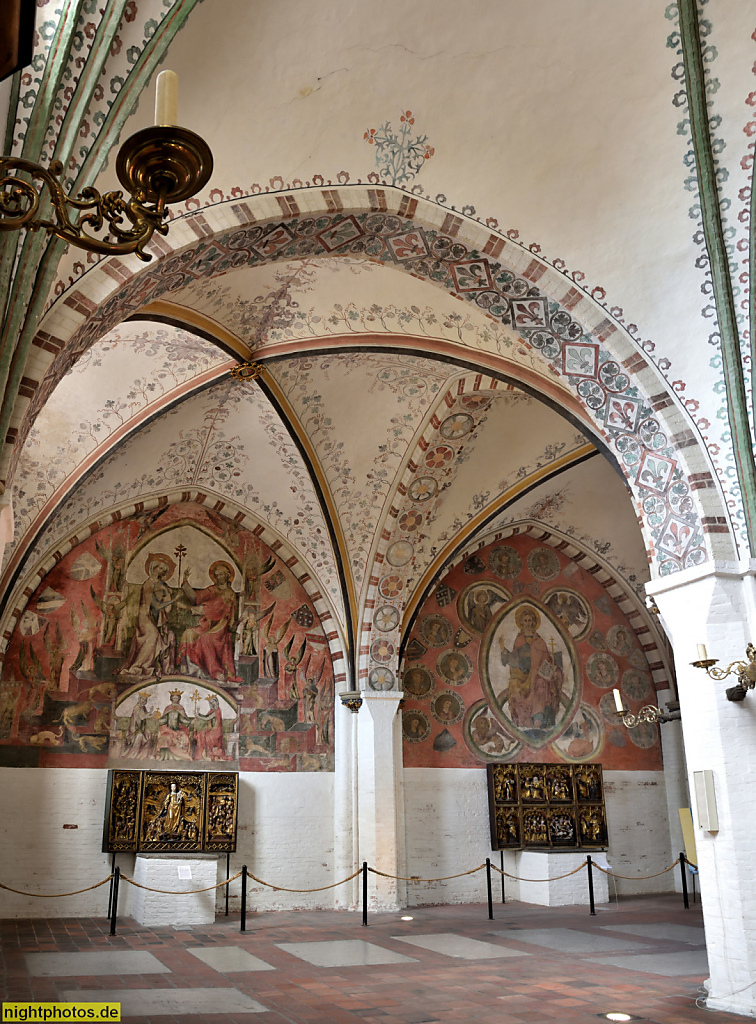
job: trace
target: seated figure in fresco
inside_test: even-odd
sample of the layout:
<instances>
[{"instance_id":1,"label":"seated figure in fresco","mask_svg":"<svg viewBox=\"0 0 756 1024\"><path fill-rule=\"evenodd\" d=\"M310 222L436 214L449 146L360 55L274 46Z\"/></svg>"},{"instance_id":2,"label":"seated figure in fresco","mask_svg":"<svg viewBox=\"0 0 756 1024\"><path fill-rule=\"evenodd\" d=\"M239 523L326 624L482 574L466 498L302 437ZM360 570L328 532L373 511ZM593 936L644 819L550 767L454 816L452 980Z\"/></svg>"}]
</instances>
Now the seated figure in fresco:
<instances>
[{"instance_id":1,"label":"seated figure in fresco","mask_svg":"<svg viewBox=\"0 0 756 1024\"><path fill-rule=\"evenodd\" d=\"M184 631L179 648L179 655L185 661L187 674L203 676L217 681L238 683L242 681L236 672L233 653L234 640L237 623L237 611L238 597L230 584L234 577L234 569L227 561L216 561L209 567L209 574L214 583L209 587L195 591L188 582L191 570L187 569L184 574L182 590L185 596L202 616L196 625Z\"/></svg>"},{"instance_id":2,"label":"seated figure in fresco","mask_svg":"<svg viewBox=\"0 0 756 1024\"><path fill-rule=\"evenodd\" d=\"M168 610L174 602L174 593L165 581L176 570L175 562L165 553L151 553L145 563L147 578L140 588L139 602L135 629L127 657L119 675L135 678L160 678L174 670L175 637L168 624Z\"/></svg>"},{"instance_id":3,"label":"seated figure in fresco","mask_svg":"<svg viewBox=\"0 0 756 1024\"><path fill-rule=\"evenodd\" d=\"M151 753L150 748L151 744L147 726L151 713L147 706L148 696L147 692L140 692L130 717L123 743L122 755L131 758L144 758L149 757Z\"/></svg>"},{"instance_id":4,"label":"seated figure in fresco","mask_svg":"<svg viewBox=\"0 0 756 1024\"><path fill-rule=\"evenodd\" d=\"M511 719L518 728L525 730L549 730L554 727L560 704L564 677L546 643L538 632L541 618L535 609L526 605L520 608L515 614L515 621L519 630L511 651L507 649L504 636L499 641L502 664L510 668L508 696Z\"/></svg>"},{"instance_id":5,"label":"seated figure in fresco","mask_svg":"<svg viewBox=\"0 0 756 1024\"><path fill-rule=\"evenodd\" d=\"M213 695L208 698L209 710L207 714L197 713L195 719L196 741L196 748L195 755L196 759L213 760L227 760L224 749L223 719L218 697Z\"/></svg>"},{"instance_id":6,"label":"seated figure in fresco","mask_svg":"<svg viewBox=\"0 0 756 1024\"><path fill-rule=\"evenodd\" d=\"M191 733L192 721L187 715L181 701L184 692L175 690L170 692L170 703L165 709L160 719L156 744L157 755L160 760L192 760L191 743Z\"/></svg>"}]
</instances>

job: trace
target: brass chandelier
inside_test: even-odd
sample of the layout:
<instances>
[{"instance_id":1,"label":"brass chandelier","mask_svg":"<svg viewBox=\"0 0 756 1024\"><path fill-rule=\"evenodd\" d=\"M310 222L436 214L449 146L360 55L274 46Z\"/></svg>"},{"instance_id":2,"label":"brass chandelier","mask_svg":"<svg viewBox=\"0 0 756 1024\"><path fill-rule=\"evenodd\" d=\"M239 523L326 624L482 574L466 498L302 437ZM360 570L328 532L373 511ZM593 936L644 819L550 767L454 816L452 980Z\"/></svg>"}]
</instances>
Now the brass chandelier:
<instances>
[{"instance_id":1,"label":"brass chandelier","mask_svg":"<svg viewBox=\"0 0 756 1024\"><path fill-rule=\"evenodd\" d=\"M213 158L207 143L198 135L177 125L178 78L173 71L164 71L157 78L155 125L137 132L123 143L117 155L116 173L128 196L119 189L102 194L92 186L85 187L75 199L65 194L59 180L64 168L58 159L47 168L28 160L6 156L0 157L0 231L26 229L32 231L42 230L82 249L104 255L123 255L133 253L147 262L153 257L144 250L155 232L167 235L168 204L186 200L197 193L208 181L213 169ZM43 198L46 187L52 209L48 212ZM98 238L91 232L101 232L104 226L107 234Z\"/></svg>"}]
</instances>

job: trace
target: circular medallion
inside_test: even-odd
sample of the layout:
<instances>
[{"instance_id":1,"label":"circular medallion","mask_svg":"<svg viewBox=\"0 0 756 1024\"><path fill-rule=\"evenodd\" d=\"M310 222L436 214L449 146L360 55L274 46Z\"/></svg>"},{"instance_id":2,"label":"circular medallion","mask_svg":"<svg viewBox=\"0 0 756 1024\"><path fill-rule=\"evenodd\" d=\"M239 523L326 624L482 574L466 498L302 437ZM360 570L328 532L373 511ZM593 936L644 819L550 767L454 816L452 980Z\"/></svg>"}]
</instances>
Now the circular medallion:
<instances>
[{"instance_id":1,"label":"circular medallion","mask_svg":"<svg viewBox=\"0 0 756 1024\"><path fill-rule=\"evenodd\" d=\"M532 576L537 579L543 581L548 581L553 579L559 574L561 566L558 558L556 554L551 548L543 547L536 547L528 555L527 560L528 568Z\"/></svg>"},{"instance_id":2,"label":"circular medallion","mask_svg":"<svg viewBox=\"0 0 756 1024\"><path fill-rule=\"evenodd\" d=\"M423 519L422 513L415 509L411 509L402 514L399 519L398 524L400 529L409 533L414 532L422 525Z\"/></svg>"},{"instance_id":3,"label":"circular medallion","mask_svg":"<svg viewBox=\"0 0 756 1024\"><path fill-rule=\"evenodd\" d=\"M488 407L491 401L491 395L487 393L474 392L469 394L464 395L459 398L459 404L464 408L471 411L481 411Z\"/></svg>"},{"instance_id":4,"label":"circular medallion","mask_svg":"<svg viewBox=\"0 0 756 1024\"><path fill-rule=\"evenodd\" d=\"M553 748L560 757L570 761L580 761L594 759L597 755L602 745L604 736L604 726L596 710L585 703L581 703L575 716L569 727L553 744Z\"/></svg>"},{"instance_id":5,"label":"circular medallion","mask_svg":"<svg viewBox=\"0 0 756 1024\"><path fill-rule=\"evenodd\" d=\"M607 692L599 699L599 710L604 720L610 725L618 729L624 729L616 712L617 711L613 692Z\"/></svg>"},{"instance_id":6,"label":"circular medallion","mask_svg":"<svg viewBox=\"0 0 756 1024\"><path fill-rule=\"evenodd\" d=\"M595 686L605 689L616 687L619 676L618 665L612 656L605 652L595 652L588 657L585 666L585 672L588 678Z\"/></svg>"},{"instance_id":7,"label":"circular medallion","mask_svg":"<svg viewBox=\"0 0 756 1024\"><path fill-rule=\"evenodd\" d=\"M511 599L511 595L501 584L491 581L473 584L464 590L458 599L457 604L458 613L463 624L469 629L476 633L482 634L499 608Z\"/></svg>"},{"instance_id":8,"label":"circular medallion","mask_svg":"<svg viewBox=\"0 0 756 1024\"><path fill-rule=\"evenodd\" d=\"M390 662L394 656L395 652L395 648L393 644L385 639L381 638L374 641L370 648L370 656L375 662L382 663Z\"/></svg>"},{"instance_id":9,"label":"circular medallion","mask_svg":"<svg viewBox=\"0 0 756 1024\"><path fill-rule=\"evenodd\" d=\"M373 622L376 628L382 632L387 632L392 630L398 626L399 622L399 613L397 609L389 605L385 605L378 609L375 614Z\"/></svg>"},{"instance_id":10,"label":"circular medallion","mask_svg":"<svg viewBox=\"0 0 756 1024\"><path fill-rule=\"evenodd\" d=\"M390 599L394 598L402 591L404 584L402 578L398 575L394 574L383 578L380 582L378 589L380 594L385 598Z\"/></svg>"},{"instance_id":11,"label":"circular medallion","mask_svg":"<svg viewBox=\"0 0 756 1024\"><path fill-rule=\"evenodd\" d=\"M442 437L448 440L456 440L461 438L470 433L474 426L474 420L472 416L464 413L456 413L446 418L441 425L439 431Z\"/></svg>"},{"instance_id":12,"label":"circular medallion","mask_svg":"<svg viewBox=\"0 0 756 1024\"><path fill-rule=\"evenodd\" d=\"M650 678L646 673L633 669L628 669L623 673L621 685L621 689L628 699L635 701L648 701L653 695L653 689Z\"/></svg>"},{"instance_id":13,"label":"circular medallion","mask_svg":"<svg viewBox=\"0 0 756 1024\"><path fill-rule=\"evenodd\" d=\"M630 655L628 659L630 664L635 668L641 671L648 671L648 663L644 653L640 649L636 648Z\"/></svg>"},{"instance_id":14,"label":"circular medallion","mask_svg":"<svg viewBox=\"0 0 756 1024\"><path fill-rule=\"evenodd\" d=\"M422 503L427 501L434 497L438 489L438 484L435 478L431 476L423 476L414 479L408 489L408 494L411 500L415 502Z\"/></svg>"},{"instance_id":15,"label":"circular medallion","mask_svg":"<svg viewBox=\"0 0 756 1024\"><path fill-rule=\"evenodd\" d=\"M421 742L429 737L431 728L430 721L425 713L417 709L411 709L402 711L402 734L404 739L410 742Z\"/></svg>"},{"instance_id":16,"label":"circular medallion","mask_svg":"<svg viewBox=\"0 0 756 1024\"><path fill-rule=\"evenodd\" d=\"M519 575L522 569L522 559L519 553L512 547L508 545L499 545L491 549L488 556L488 563L491 570L498 576L505 579L512 579Z\"/></svg>"},{"instance_id":17,"label":"circular medallion","mask_svg":"<svg viewBox=\"0 0 756 1024\"><path fill-rule=\"evenodd\" d=\"M599 630L595 630L588 636L588 643L597 650L606 651L607 649L607 643L604 634Z\"/></svg>"},{"instance_id":18,"label":"circular medallion","mask_svg":"<svg viewBox=\"0 0 756 1024\"><path fill-rule=\"evenodd\" d=\"M436 664L436 671L447 685L461 686L468 682L472 675L473 666L470 658L460 650L452 649L441 654L438 658Z\"/></svg>"},{"instance_id":19,"label":"circular medallion","mask_svg":"<svg viewBox=\"0 0 756 1024\"><path fill-rule=\"evenodd\" d=\"M627 730L628 735L632 743L636 746L643 749L647 749L655 745L659 736L659 726L655 723L643 722L634 727Z\"/></svg>"},{"instance_id":20,"label":"circular medallion","mask_svg":"<svg viewBox=\"0 0 756 1024\"><path fill-rule=\"evenodd\" d=\"M405 693L416 699L422 699L428 695L433 687L433 679L429 671L423 665L412 665L405 670L402 681L402 688Z\"/></svg>"},{"instance_id":21,"label":"circular medallion","mask_svg":"<svg viewBox=\"0 0 756 1024\"><path fill-rule=\"evenodd\" d=\"M460 696L456 693L452 691L442 691L433 698L430 705L431 714L439 722L446 725L456 723L462 718L465 708Z\"/></svg>"},{"instance_id":22,"label":"circular medallion","mask_svg":"<svg viewBox=\"0 0 756 1024\"><path fill-rule=\"evenodd\" d=\"M454 450L447 445L440 445L431 449L426 453L425 460L425 465L430 468L443 468L454 458Z\"/></svg>"},{"instance_id":23,"label":"circular medallion","mask_svg":"<svg viewBox=\"0 0 756 1024\"><path fill-rule=\"evenodd\" d=\"M373 669L368 676L368 681L370 688L376 691L388 691L394 689L396 680L393 672L387 667L382 666Z\"/></svg>"},{"instance_id":24,"label":"circular medallion","mask_svg":"<svg viewBox=\"0 0 756 1024\"><path fill-rule=\"evenodd\" d=\"M414 547L408 540L399 540L390 545L386 554L386 559L389 564L395 567L400 567L406 565L412 558L414 554Z\"/></svg>"},{"instance_id":25,"label":"circular medallion","mask_svg":"<svg viewBox=\"0 0 756 1024\"><path fill-rule=\"evenodd\" d=\"M590 606L582 594L570 589L562 588L557 588L548 592L541 598L555 616L560 619L574 640L582 639L590 630L592 623L592 614Z\"/></svg>"},{"instance_id":26,"label":"circular medallion","mask_svg":"<svg viewBox=\"0 0 756 1024\"><path fill-rule=\"evenodd\" d=\"M608 736L608 740L611 745L619 748L623 748L627 745L626 730L617 728L613 728L609 730Z\"/></svg>"},{"instance_id":27,"label":"circular medallion","mask_svg":"<svg viewBox=\"0 0 756 1024\"><path fill-rule=\"evenodd\" d=\"M440 615L432 614L424 617L420 622L418 631L424 643L429 647L445 647L450 643L452 636L452 627L448 620Z\"/></svg>"},{"instance_id":28,"label":"circular medallion","mask_svg":"<svg viewBox=\"0 0 756 1024\"><path fill-rule=\"evenodd\" d=\"M484 761L512 761L523 745L507 734L502 725L492 713L486 701L480 700L471 706L466 714L463 726L463 735L468 748L479 758Z\"/></svg>"},{"instance_id":29,"label":"circular medallion","mask_svg":"<svg viewBox=\"0 0 756 1024\"><path fill-rule=\"evenodd\" d=\"M634 634L630 627L618 624L611 627L607 632L606 637L609 648L616 654L622 657L628 656L634 648Z\"/></svg>"}]
</instances>

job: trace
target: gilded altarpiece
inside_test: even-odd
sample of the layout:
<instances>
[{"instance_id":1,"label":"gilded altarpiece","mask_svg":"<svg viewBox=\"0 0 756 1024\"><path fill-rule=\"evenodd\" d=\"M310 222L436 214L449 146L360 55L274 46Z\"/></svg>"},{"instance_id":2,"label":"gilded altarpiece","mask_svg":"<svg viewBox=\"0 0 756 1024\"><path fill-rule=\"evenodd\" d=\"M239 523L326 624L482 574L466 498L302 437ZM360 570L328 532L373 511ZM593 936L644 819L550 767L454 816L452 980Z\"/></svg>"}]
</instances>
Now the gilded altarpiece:
<instances>
[{"instance_id":1,"label":"gilded altarpiece","mask_svg":"<svg viewBox=\"0 0 756 1024\"><path fill-rule=\"evenodd\" d=\"M487 765L492 850L542 849L600 849L607 845L607 831L602 769L601 764L565 765L534 763L507 764L501 763Z\"/></svg>"},{"instance_id":2,"label":"gilded altarpiece","mask_svg":"<svg viewBox=\"0 0 756 1024\"><path fill-rule=\"evenodd\" d=\"M103 845L105 852L234 852L236 847L238 775L232 772L148 771L113 770L108 773L108 787Z\"/></svg>"}]
</instances>

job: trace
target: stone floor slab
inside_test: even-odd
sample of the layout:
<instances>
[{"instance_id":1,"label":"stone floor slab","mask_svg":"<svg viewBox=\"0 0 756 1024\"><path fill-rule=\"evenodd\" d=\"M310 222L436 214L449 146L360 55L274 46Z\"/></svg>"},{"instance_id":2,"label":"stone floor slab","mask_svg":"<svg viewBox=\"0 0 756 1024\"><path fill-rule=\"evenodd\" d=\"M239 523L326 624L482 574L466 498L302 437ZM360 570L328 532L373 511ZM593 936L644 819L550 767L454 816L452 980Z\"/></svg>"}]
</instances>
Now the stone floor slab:
<instances>
[{"instance_id":1,"label":"stone floor slab","mask_svg":"<svg viewBox=\"0 0 756 1024\"><path fill-rule=\"evenodd\" d=\"M256 1013L267 1012L268 1008L234 988L193 988L189 989L136 989L84 991L78 990L61 993L65 1002L116 1002L121 1004L121 1017L126 1020L130 1016L161 1016L165 1015L224 1014Z\"/></svg>"},{"instance_id":2,"label":"stone floor slab","mask_svg":"<svg viewBox=\"0 0 756 1024\"><path fill-rule=\"evenodd\" d=\"M451 933L434 933L414 936L390 936L395 940L409 943L431 951L458 958L467 959L495 959L531 955L525 952Z\"/></svg>"},{"instance_id":3,"label":"stone floor slab","mask_svg":"<svg viewBox=\"0 0 756 1024\"><path fill-rule=\"evenodd\" d=\"M585 932L575 929L560 928L546 929L523 929L517 928L510 930L498 930L491 933L504 938L527 944L532 944L550 949L569 953L608 952L615 950L633 950L648 948L642 940L630 941L602 934Z\"/></svg>"},{"instance_id":4,"label":"stone floor slab","mask_svg":"<svg viewBox=\"0 0 756 1024\"><path fill-rule=\"evenodd\" d=\"M637 971L668 977L677 977L691 975L700 975L708 973L708 963L705 950L692 950L680 952L656 952L643 955L631 956L601 957L592 959L591 963L597 963L614 966L622 969Z\"/></svg>"},{"instance_id":5,"label":"stone floor slab","mask_svg":"<svg viewBox=\"0 0 756 1024\"><path fill-rule=\"evenodd\" d=\"M231 973L253 971L272 971L276 968L255 956L236 946L207 946L203 947L188 947L187 951L204 962L208 966L221 973Z\"/></svg>"},{"instance_id":6,"label":"stone floor slab","mask_svg":"<svg viewBox=\"0 0 756 1024\"><path fill-rule=\"evenodd\" d=\"M669 940L697 945L705 945L704 928L700 927L681 925L668 922L653 923L624 925L613 925L603 926L603 930L622 932L662 940Z\"/></svg>"},{"instance_id":7,"label":"stone floor slab","mask_svg":"<svg viewBox=\"0 0 756 1024\"><path fill-rule=\"evenodd\" d=\"M100 952L50 952L28 953L25 957L29 975L35 977L88 977L92 976L170 973L170 969L148 951L113 950Z\"/></svg>"},{"instance_id":8,"label":"stone floor slab","mask_svg":"<svg viewBox=\"0 0 756 1024\"><path fill-rule=\"evenodd\" d=\"M414 959L362 940L349 939L347 940L315 941L291 943L276 943L278 948L319 967L339 967L418 962Z\"/></svg>"}]
</instances>

